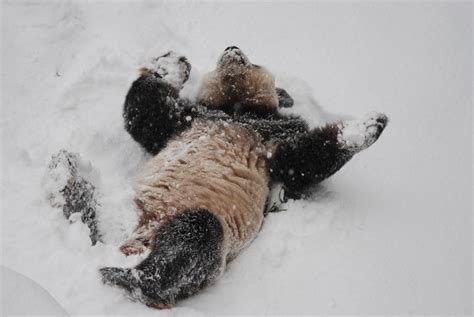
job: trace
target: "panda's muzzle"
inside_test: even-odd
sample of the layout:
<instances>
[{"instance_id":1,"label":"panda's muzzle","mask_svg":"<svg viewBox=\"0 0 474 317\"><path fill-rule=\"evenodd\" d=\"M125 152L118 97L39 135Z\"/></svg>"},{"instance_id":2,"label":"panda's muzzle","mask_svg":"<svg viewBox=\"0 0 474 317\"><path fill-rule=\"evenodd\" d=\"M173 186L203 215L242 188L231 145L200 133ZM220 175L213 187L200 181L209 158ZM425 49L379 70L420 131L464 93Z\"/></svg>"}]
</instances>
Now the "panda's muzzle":
<instances>
[{"instance_id":1,"label":"panda's muzzle","mask_svg":"<svg viewBox=\"0 0 474 317\"><path fill-rule=\"evenodd\" d=\"M233 50L239 50L241 49L236 46L231 46L227 47L224 51Z\"/></svg>"},{"instance_id":2,"label":"panda's muzzle","mask_svg":"<svg viewBox=\"0 0 474 317\"><path fill-rule=\"evenodd\" d=\"M218 64L222 64L221 65L229 63L237 62L238 64L245 65L249 65L250 63L248 59L239 47L235 46L230 46L225 49L220 58Z\"/></svg>"}]
</instances>

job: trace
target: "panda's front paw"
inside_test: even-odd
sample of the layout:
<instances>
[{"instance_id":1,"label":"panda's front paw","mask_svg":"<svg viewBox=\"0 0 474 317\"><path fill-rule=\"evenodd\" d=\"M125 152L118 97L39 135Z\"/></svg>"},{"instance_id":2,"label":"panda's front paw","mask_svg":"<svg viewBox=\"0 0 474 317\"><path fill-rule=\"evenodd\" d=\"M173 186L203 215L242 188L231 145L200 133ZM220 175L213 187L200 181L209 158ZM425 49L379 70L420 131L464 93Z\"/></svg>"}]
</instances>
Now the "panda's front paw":
<instances>
[{"instance_id":1,"label":"panda's front paw","mask_svg":"<svg viewBox=\"0 0 474 317\"><path fill-rule=\"evenodd\" d=\"M180 90L184 84L189 78L191 69L191 65L185 56L178 54L174 51L170 51L165 54L151 60L141 69L142 73L152 73L165 81L177 89Z\"/></svg>"},{"instance_id":2,"label":"panda's front paw","mask_svg":"<svg viewBox=\"0 0 474 317\"><path fill-rule=\"evenodd\" d=\"M342 147L349 150L354 153L356 153L369 147L378 139L388 123L388 117L384 114L375 112L371 112L359 120L352 120L343 122L338 125L339 129L338 142Z\"/></svg>"}]
</instances>

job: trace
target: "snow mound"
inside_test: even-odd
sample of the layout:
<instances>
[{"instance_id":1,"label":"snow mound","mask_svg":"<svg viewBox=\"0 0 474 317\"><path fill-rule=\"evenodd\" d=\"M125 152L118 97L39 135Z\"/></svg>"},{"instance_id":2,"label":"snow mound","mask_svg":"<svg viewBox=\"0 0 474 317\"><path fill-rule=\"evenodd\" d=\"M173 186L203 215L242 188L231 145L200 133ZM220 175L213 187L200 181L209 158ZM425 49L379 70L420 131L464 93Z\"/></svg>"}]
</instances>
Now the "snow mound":
<instances>
[{"instance_id":1,"label":"snow mound","mask_svg":"<svg viewBox=\"0 0 474 317\"><path fill-rule=\"evenodd\" d=\"M60 316L68 316L68 314L52 296L41 286L32 280L10 269L0 265L0 272L2 284L1 287L2 293L0 304L3 317L4 316L33 314L37 315Z\"/></svg>"}]
</instances>

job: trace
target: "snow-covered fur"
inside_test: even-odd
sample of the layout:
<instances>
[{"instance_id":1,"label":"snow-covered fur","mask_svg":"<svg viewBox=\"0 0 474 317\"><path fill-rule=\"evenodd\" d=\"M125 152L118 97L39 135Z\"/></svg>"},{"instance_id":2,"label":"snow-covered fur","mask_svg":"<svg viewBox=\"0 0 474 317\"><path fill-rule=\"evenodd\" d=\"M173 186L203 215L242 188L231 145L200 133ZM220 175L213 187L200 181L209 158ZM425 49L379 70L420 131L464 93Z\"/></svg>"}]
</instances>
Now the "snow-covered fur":
<instances>
[{"instance_id":1,"label":"snow-covered fur","mask_svg":"<svg viewBox=\"0 0 474 317\"><path fill-rule=\"evenodd\" d=\"M46 171L46 174L43 180L43 187L46 192L47 198L52 206L61 208L66 219L71 220L73 215L80 215L81 221L89 227L91 243L94 245L102 239L97 226L96 216L97 204L95 190L95 186L80 173L87 169L91 170L91 166L82 162L80 156L62 149L59 152L53 155Z\"/></svg>"},{"instance_id":2,"label":"snow-covered fur","mask_svg":"<svg viewBox=\"0 0 474 317\"><path fill-rule=\"evenodd\" d=\"M276 90L274 76L267 70L263 67L251 63L247 56L238 47L232 46L226 49L218 60L216 69L205 75L200 88L198 96L198 101L211 109L217 109L229 111L235 106L239 110L247 108L251 108L254 112L264 113L273 112L277 110L279 103L279 97Z\"/></svg>"},{"instance_id":3,"label":"snow-covered fur","mask_svg":"<svg viewBox=\"0 0 474 317\"><path fill-rule=\"evenodd\" d=\"M155 69L146 69L133 84L127 95L124 108L125 128L148 152L156 155L145 166L135 181L135 201L139 214L139 224L132 236L120 249L126 254L139 253L148 248L152 251L145 260L134 268L102 268L101 273L105 283L122 287L130 292L131 296L155 308L169 307L215 281L223 271L227 263L254 239L263 222L265 203L269 195L269 188L276 183L282 184L286 197L300 198L315 184L330 176L346 163L354 154L375 142L387 124L386 115L374 113L362 120L346 123L336 123L312 130L302 118L280 114L276 102L278 98L272 77L251 81L255 92L262 92L262 98L235 99L235 91L229 91L229 87L239 87L241 78L249 72L260 72L237 47L229 47L219 59L217 73L228 81L216 81L215 91L224 91L222 97L227 99L214 104L194 102L180 98L178 89L186 80L190 65L184 57L175 58L176 63L160 63L160 58L156 59ZM235 111L235 103L250 101L244 111ZM169 83L164 74L175 74L173 83ZM362 141L353 142L356 129Z\"/></svg>"},{"instance_id":4,"label":"snow-covered fur","mask_svg":"<svg viewBox=\"0 0 474 317\"><path fill-rule=\"evenodd\" d=\"M219 218L224 228L225 236L225 257L233 257L254 238L263 220L263 209L268 193L268 178L266 166L266 150L256 133L244 128L239 124L223 122L208 122L201 120L196 120L190 129L169 143L160 153L146 163L141 173L135 180L135 202L139 209L140 228L129 241L122 246L122 251L127 254L142 252L154 237L157 227L190 208L196 208L210 210Z\"/></svg>"},{"instance_id":5,"label":"snow-covered fur","mask_svg":"<svg viewBox=\"0 0 474 317\"><path fill-rule=\"evenodd\" d=\"M213 282L223 273L225 266L225 241L226 237L221 219L206 209L187 209L182 211L156 229L151 253L146 259L134 268L102 268L101 272L104 282L122 287L128 291L133 298L142 302L151 307L158 308L171 308L177 300L186 298Z\"/></svg>"},{"instance_id":6,"label":"snow-covered fur","mask_svg":"<svg viewBox=\"0 0 474 317\"><path fill-rule=\"evenodd\" d=\"M191 66L185 57L171 51L163 55L153 59L149 61L150 62L139 70L143 73L153 72L162 78L169 84L175 88L175 89L180 90L185 82L188 80L190 74Z\"/></svg>"}]
</instances>

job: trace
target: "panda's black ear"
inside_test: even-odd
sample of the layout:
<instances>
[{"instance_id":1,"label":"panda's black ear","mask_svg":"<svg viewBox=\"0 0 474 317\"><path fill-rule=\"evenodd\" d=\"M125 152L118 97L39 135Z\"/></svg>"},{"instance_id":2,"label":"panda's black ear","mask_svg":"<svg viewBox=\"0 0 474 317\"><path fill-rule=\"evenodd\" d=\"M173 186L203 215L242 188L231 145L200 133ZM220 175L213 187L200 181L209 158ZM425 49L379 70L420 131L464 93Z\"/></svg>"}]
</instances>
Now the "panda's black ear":
<instances>
[{"instance_id":1,"label":"panda's black ear","mask_svg":"<svg viewBox=\"0 0 474 317\"><path fill-rule=\"evenodd\" d=\"M286 90L277 87L276 89L275 87L278 96L279 102L279 107L282 108L289 108L293 106L294 102L293 98L290 96Z\"/></svg>"}]
</instances>

